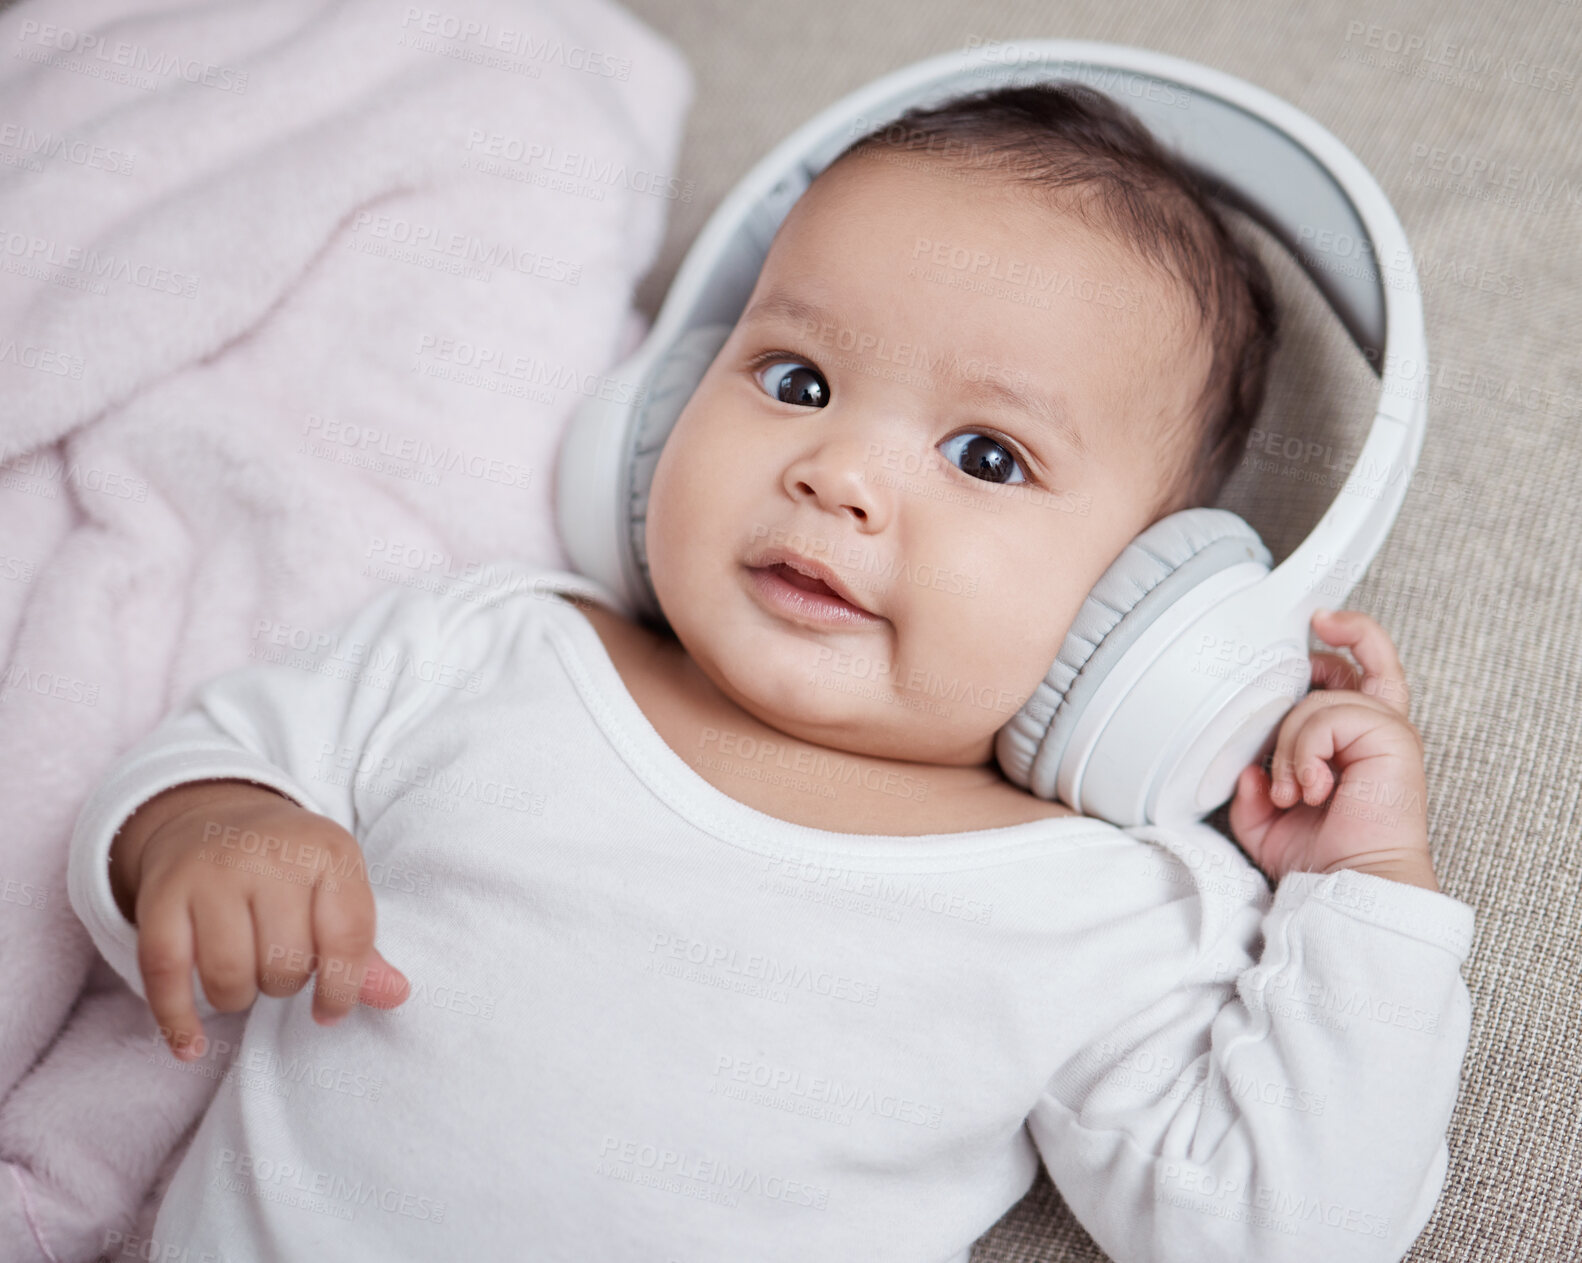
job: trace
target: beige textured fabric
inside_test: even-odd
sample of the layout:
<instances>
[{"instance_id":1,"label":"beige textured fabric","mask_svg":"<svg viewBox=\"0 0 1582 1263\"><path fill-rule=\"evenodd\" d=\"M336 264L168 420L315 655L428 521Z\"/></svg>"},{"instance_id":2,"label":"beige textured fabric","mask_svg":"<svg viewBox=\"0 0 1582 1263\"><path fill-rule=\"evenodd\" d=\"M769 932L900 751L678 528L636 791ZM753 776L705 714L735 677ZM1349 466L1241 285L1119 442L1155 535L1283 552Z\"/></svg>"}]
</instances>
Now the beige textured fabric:
<instances>
[{"instance_id":1,"label":"beige textured fabric","mask_svg":"<svg viewBox=\"0 0 1582 1263\"><path fill-rule=\"evenodd\" d=\"M694 183L690 200L675 202L666 250L639 297L652 314L685 250L722 194L772 145L826 104L886 71L976 39L1089 38L1153 48L1216 66L1293 101L1340 137L1375 174L1398 210L1420 264L1432 374L1429 432L1413 484L1387 543L1346 605L1373 613L1393 634L1413 686L1412 716L1427 742L1431 838L1441 887L1477 909L1477 933L1465 973L1475 1006L1444 1196L1408 1258L1414 1263L1522 1263L1582 1259L1582 1167L1576 1106L1582 1091L1582 1022L1578 1021L1581 762L1575 736L1582 683L1576 640L1582 629L1582 356L1582 1L1362 3L1358 0L1312 0L1297 7L1224 0L811 0L750 4L713 0L626 0L632 9L684 48L698 77L680 174ZM1289 336L1261 425L1266 434L1315 436L1326 454L1292 461L1271 438L1252 452L1221 503L1246 515L1281 559L1317 520L1366 426L1370 375L1289 266L1280 275ZM1103 1259L1044 1177L974 1251L975 1263Z\"/></svg>"}]
</instances>

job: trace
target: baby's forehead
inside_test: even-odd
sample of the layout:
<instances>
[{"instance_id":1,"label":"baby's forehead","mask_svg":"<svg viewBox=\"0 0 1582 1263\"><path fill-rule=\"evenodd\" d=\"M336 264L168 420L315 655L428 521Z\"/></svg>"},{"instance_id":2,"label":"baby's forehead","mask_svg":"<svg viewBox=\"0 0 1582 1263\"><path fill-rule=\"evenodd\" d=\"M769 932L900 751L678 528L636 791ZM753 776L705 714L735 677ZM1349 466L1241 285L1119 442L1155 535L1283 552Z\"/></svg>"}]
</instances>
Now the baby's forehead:
<instances>
[{"instance_id":1,"label":"baby's forehead","mask_svg":"<svg viewBox=\"0 0 1582 1263\"><path fill-rule=\"evenodd\" d=\"M942 268L956 281L1010 280L1027 300L1077 291L1132 316L1162 316L1167 328L1150 330L1155 341L1172 332L1183 341L1198 331L1202 315L1199 303L1181 275L1156 248L1149 249L1128 226L1129 216L1110 210L1110 192L1096 181L1061 187L1029 180L1012 168L976 159L969 163L936 154L873 149L844 156L817 175L780 228L792 222L815 244L866 229L874 237L877 253L895 252L904 265L895 281L912 274L910 264ZM1100 276L1072 277L1074 265ZM1007 223L1016 225L1008 239Z\"/></svg>"},{"instance_id":2,"label":"baby's forehead","mask_svg":"<svg viewBox=\"0 0 1582 1263\"><path fill-rule=\"evenodd\" d=\"M1125 362L1102 366L1133 406L1158 409L1154 388L1160 378L1206 375L1211 342L1195 299L1181 279L1148 255L1100 210L1080 207L1080 192L1057 199L1001 174L958 173L951 164L918 155L859 154L848 157L819 175L776 233L792 235L786 249L772 248L757 285L758 294L816 290L830 295L825 315L838 326L860 326L867 334L901 323L908 305L921 302L941 311L973 305L994 311L986 340L1003 347L994 327L1034 326L1054 314L1103 330L1126 351ZM1054 349L1031 368L1060 360Z\"/></svg>"}]
</instances>

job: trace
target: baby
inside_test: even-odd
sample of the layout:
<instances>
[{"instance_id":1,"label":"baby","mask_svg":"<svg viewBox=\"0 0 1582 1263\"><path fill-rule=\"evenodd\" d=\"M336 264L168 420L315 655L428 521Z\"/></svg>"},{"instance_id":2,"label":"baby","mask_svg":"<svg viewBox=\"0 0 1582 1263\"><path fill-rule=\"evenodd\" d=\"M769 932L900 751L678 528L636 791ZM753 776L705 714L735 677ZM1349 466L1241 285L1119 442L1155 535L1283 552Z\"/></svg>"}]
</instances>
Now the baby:
<instances>
[{"instance_id":1,"label":"baby","mask_svg":"<svg viewBox=\"0 0 1582 1263\"><path fill-rule=\"evenodd\" d=\"M502 1259L674 1263L958 1263L1045 1167L1079 1221L1115 1260L1396 1261L1425 1225L1440 1192L1471 1007L1461 974L1473 910L1437 889L1427 847L1423 760L1396 651L1378 624L1355 611L1316 616L1317 636L1356 655L1314 654L1314 691L1287 716L1269 762L1243 771L1229 817L1239 847L1206 825L1120 829L1017 789L993 763L994 737L1047 673L1086 594L1130 539L1167 512L1213 500L1260 405L1275 319L1267 276L1189 175L1120 107L1084 88L1043 86L962 97L864 137L820 175L781 225L744 311L670 435L656 470L645 530L652 582L673 635L627 620L593 581L504 561L439 593L383 593L306 659L246 666L212 680L117 762L83 808L72 844L71 901L108 959L148 1005L177 1062L224 1078L164 1198L146 1257L181 1259ZM245 1009L245 1031L220 1063L200 1023Z\"/></svg>"}]
</instances>

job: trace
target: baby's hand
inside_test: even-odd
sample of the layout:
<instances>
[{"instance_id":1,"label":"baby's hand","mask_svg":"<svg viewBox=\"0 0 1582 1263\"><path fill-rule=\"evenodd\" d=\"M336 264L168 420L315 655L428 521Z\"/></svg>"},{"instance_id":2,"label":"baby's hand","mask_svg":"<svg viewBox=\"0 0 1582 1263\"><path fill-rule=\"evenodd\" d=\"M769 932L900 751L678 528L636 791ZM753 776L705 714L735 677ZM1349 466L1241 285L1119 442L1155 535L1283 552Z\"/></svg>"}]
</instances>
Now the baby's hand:
<instances>
[{"instance_id":1,"label":"baby's hand","mask_svg":"<svg viewBox=\"0 0 1582 1263\"><path fill-rule=\"evenodd\" d=\"M249 1008L259 991L276 998L294 994L317 972L312 1016L321 1024L332 1025L359 1001L383 1009L405 1000L408 983L374 948L375 907L356 838L336 822L260 785L218 781L180 785L143 805L154 826L142 826L135 812L112 846L112 870L138 929L138 962L150 1008L171 1050L183 1061L203 1054L204 1038L194 1002L192 975L196 965L208 1001L221 1013Z\"/></svg>"},{"instance_id":2,"label":"baby's hand","mask_svg":"<svg viewBox=\"0 0 1582 1263\"><path fill-rule=\"evenodd\" d=\"M1402 666L1389 636L1373 619L1357 610L1315 612L1313 629L1326 644L1350 646L1362 671L1338 653L1312 653L1312 690L1283 719L1271 760L1272 782L1259 763L1242 770L1228 817L1233 836L1273 883L1289 871L1330 872L1347 867L1438 890L1428 848L1423 743L1408 717L1408 693Z\"/></svg>"}]
</instances>

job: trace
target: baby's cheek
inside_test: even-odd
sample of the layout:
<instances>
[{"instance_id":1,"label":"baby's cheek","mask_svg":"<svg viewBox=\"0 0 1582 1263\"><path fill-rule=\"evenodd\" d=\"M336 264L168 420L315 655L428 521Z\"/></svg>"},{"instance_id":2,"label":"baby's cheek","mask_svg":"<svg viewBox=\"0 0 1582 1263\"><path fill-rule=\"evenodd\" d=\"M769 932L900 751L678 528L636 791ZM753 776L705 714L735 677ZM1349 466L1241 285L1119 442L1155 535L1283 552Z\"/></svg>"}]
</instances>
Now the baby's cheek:
<instances>
[{"instance_id":1,"label":"baby's cheek","mask_svg":"<svg viewBox=\"0 0 1582 1263\"><path fill-rule=\"evenodd\" d=\"M957 595L949 603L955 608L938 611L934 634L928 638L926 682L946 704L950 726L964 735L983 735L994 731L1008 722L1048 669L1049 660L1042 661L1037 641L1020 630L1030 613L1021 609L994 608L985 597L965 599ZM902 683L915 684L916 677L903 674Z\"/></svg>"},{"instance_id":2,"label":"baby's cheek","mask_svg":"<svg viewBox=\"0 0 1582 1263\"><path fill-rule=\"evenodd\" d=\"M1057 593L1024 582L1002 614L990 620L983 639L992 654L989 667L998 671L1004 688L1024 699L1044 680L1060 651L1081 599L1065 591Z\"/></svg>"}]
</instances>

